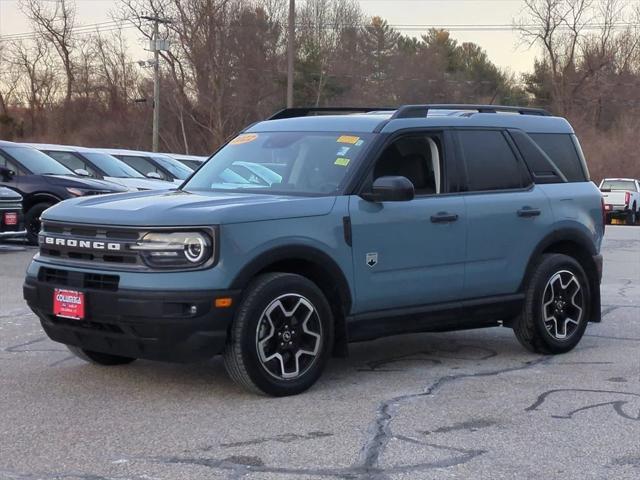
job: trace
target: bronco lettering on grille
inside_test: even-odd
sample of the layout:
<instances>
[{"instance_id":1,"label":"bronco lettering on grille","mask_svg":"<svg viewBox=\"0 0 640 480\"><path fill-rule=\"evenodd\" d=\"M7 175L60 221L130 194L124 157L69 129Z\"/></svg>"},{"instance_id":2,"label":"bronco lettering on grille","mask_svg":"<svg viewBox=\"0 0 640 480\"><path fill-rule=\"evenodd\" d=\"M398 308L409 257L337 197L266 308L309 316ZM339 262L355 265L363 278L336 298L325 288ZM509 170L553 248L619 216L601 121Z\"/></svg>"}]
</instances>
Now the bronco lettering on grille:
<instances>
[{"instance_id":1,"label":"bronco lettering on grille","mask_svg":"<svg viewBox=\"0 0 640 480\"><path fill-rule=\"evenodd\" d=\"M50 237L44 237L43 242L44 244L74 248L98 250L118 251L122 251L122 244L118 243L97 241L81 240Z\"/></svg>"}]
</instances>

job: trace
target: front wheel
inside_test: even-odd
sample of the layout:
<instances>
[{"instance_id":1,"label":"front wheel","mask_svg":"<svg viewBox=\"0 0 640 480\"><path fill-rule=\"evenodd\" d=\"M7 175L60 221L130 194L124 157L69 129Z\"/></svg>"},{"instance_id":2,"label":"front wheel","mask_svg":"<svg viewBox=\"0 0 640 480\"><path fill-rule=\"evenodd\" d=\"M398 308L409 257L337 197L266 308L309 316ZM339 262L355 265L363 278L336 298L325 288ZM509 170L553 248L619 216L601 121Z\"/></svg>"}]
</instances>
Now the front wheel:
<instances>
[{"instance_id":1,"label":"front wheel","mask_svg":"<svg viewBox=\"0 0 640 480\"><path fill-rule=\"evenodd\" d=\"M582 267L574 258L560 254L544 254L534 268L527 283L525 295L525 303L522 313L514 322L513 327L517 338L523 346L534 352L555 354L568 352L578 344L584 334L589 320L591 295L588 279Z\"/></svg>"},{"instance_id":2,"label":"front wheel","mask_svg":"<svg viewBox=\"0 0 640 480\"><path fill-rule=\"evenodd\" d=\"M69 351L77 357L87 362L98 365L105 366L113 366L131 364L136 358L125 357L108 354L87 350L76 346L66 345Z\"/></svg>"},{"instance_id":3,"label":"front wheel","mask_svg":"<svg viewBox=\"0 0 640 480\"><path fill-rule=\"evenodd\" d=\"M27 240L30 245L38 245L38 236L41 226L40 218L43 212L53 204L44 202L33 205L25 214L25 224L27 232Z\"/></svg>"},{"instance_id":4,"label":"front wheel","mask_svg":"<svg viewBox=\"0 0 640 480\"><path fill-rule=\"evenodd\" d=\"M283 273L269 273L256 278L248 288L239 307L232 325L224 355L225 368L232 379L240 385L255 392L275 396L295 395L306 390L314 384L321 374L328 360L333 342L333 321L331 309L323 293L313 282L302 276Z\"/></svg>"}]
</instances>

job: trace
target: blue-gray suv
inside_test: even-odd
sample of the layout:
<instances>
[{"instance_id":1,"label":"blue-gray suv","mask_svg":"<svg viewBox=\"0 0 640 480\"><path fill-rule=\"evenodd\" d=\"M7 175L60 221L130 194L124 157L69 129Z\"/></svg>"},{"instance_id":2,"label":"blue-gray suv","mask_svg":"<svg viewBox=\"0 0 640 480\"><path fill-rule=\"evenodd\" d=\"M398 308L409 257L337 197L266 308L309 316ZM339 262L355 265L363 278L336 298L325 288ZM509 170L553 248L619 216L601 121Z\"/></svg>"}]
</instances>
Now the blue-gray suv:
<instances>
[{"instance_id":1,"label":"blue-gray suv","mask_svg":"<svg viewBox=\"0 0 640 480\"><path fill-rule=\"evenodd\" d=\"M138 358L181 362L202 360L221 353L231 378L253 391L279 396L300 393L316 382L331 355L345 355L348 343L397 334L503 326L512 328L520 342L531 351L554 354L568 352L578 344L589 322L600 322L601 243L604 232L602 195L591 181L578 140L568 122L539 109L473 105L410 105L391 110L357 108L287 109L246 129L215 154L176 191L131 193L67 200L43 212L38 253L28 268L23 294L50 338L67 345L76 356L101 365L124 365Z\"/></svg>"}]
</instances>

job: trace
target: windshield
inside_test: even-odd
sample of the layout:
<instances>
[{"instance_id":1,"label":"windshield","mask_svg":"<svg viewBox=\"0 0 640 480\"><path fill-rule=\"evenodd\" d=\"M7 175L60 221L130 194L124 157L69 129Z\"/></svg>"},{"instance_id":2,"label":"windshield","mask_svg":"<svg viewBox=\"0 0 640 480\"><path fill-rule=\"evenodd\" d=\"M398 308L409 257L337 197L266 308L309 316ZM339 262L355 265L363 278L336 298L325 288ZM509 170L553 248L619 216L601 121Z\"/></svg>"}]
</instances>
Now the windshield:
<instances>
[{"instance_id":1,"label":"windshield","mask_svg":"<svg viewBox=\"0 0 640 480\"><path fill-rule=\"evenodd\" d=\"M325 194L337 194L343 186L349 172L355 167L364 148L371 138L372 134L361 134L355 135L325 132L271 132L242 134L230 142L197 171L183 189L190 190L249 190L266 193L277 192L320 195Z\"/></svg>"},{"instance_id":2,"label":"windshield","mask_svg":"<svg viewBox=\"0 0 640 480\"><path fill-rule=\"evenodd\" d=\"M181 180L184 180L190 176L194 171L173 158L157 155L153 155L155 156L151 156L158 164L167 170L175 177Z\"/></svg>"},{"instance_id":3,"label":"windshield","mask_svg":"<svg viewBox=\"0 0 640 480\"><path fill-rule=\"evenodd\" d=\"M601 190L617 190L632 191L636 191L635 182L631 181L617 180L605 180L601 186Z\"/></svg>"},{"instance_id":4,"label":"windshield","mask_svg":"<svg viewBox=\"0 0 640 480\"><path fill-rule=\"evenodd\" d=\"M125 163L118 159L108 154L97 152L82 152L82 155L94 164L104 172L106 176L118 178L146 178L142 174Z\"/></svg>"},{"instance_id":5,"label":"windshield","mask_svg":"<svg viewBox=\"0 0 640 480\"><path fill-rule=\"evenodd\" d=\"M71 175L75 176L76 174L49 156L33 148L27 147L11 146L7 146L2 149L10 155L27 170L33 174L38 175L52 174L63 175Z\"/></svg>"}]
</instances>

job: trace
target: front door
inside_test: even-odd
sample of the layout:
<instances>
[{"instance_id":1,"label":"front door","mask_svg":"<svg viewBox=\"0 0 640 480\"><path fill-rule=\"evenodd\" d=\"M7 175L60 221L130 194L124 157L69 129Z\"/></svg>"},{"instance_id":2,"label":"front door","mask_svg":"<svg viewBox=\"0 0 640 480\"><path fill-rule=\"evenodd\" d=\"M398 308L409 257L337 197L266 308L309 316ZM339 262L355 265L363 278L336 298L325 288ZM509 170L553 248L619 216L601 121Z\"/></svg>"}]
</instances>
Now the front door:
<instances>
[{"instance_id":1,"label":"front door","mask_svg":"<svg viewBox=\"0 0 640 480\"><path fill-rule=\"evenodd\" d=\"M425 133L402 136L385 149L370 175L371 182L382 176L402 175L413 182L417 195L412 201L373 203L356 196L351 196L349 208L351 218L356 299L353 313L359 313L453 301L461 298L464 275L466 228L465 202L462 196L448 193L443 158L442 140L439 135Z\"/></svg>"}]
</instances>

